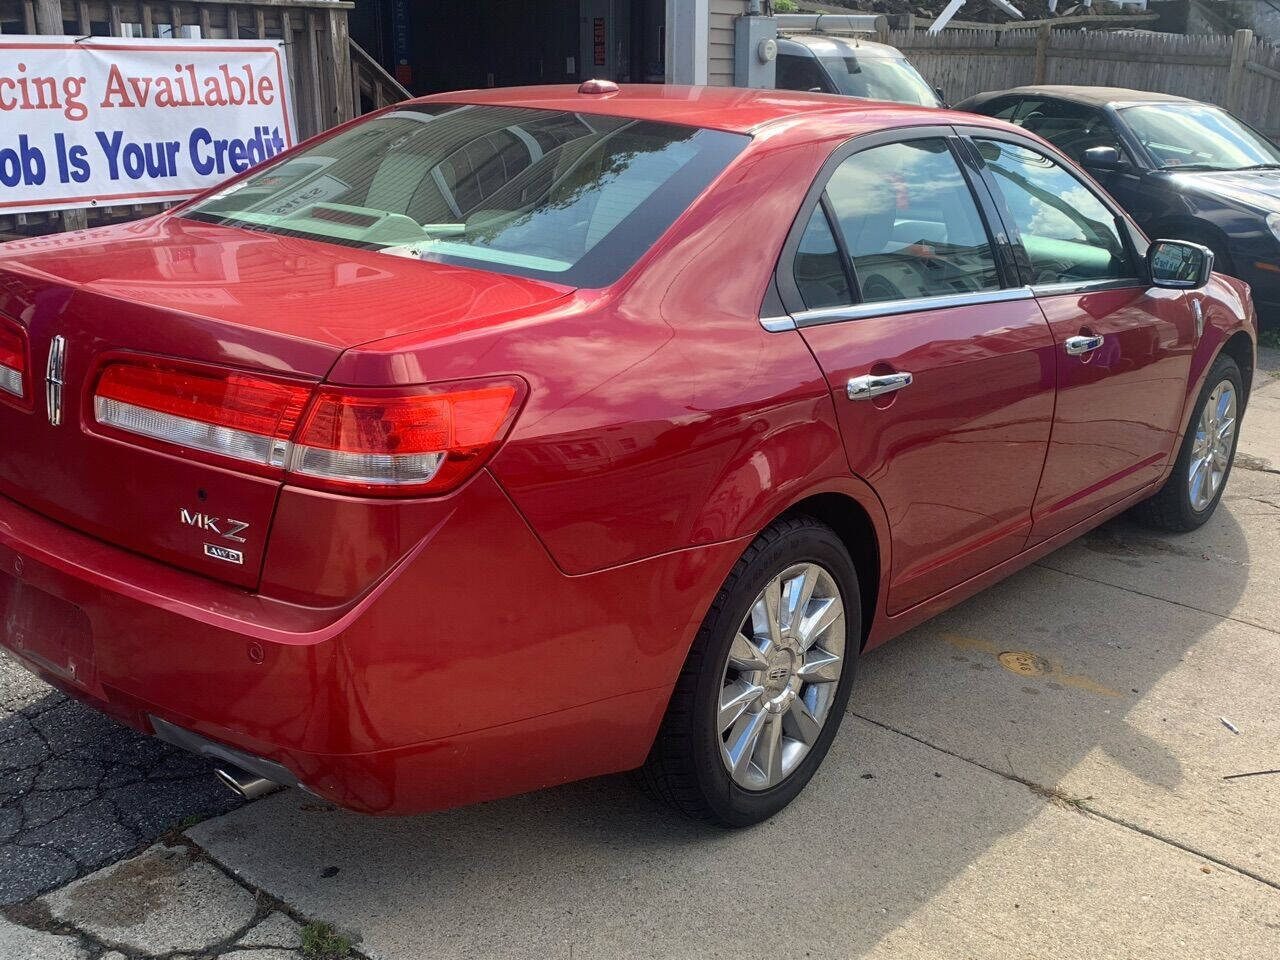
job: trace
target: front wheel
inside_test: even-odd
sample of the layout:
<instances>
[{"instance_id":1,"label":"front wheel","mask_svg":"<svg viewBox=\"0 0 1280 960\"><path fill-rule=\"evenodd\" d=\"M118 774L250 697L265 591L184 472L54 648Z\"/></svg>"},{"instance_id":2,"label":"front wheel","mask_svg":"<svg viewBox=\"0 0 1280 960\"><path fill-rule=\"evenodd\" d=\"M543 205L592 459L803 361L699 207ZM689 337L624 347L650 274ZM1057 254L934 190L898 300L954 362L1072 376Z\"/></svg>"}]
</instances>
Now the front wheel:
<instances>
[{"instance_id":1,"label":"front wheel","mask_svg":"<svg viewBox=\"0 0 1280 960\"><path fill-rule=\"evenodd\" d=\"M801 791L821 763L837 731L850 693L861 634L860 597L855 568L842 542L832 530L811 517L798 517L775 522L752 543L722 586L694 642L642 776L652 791L687 815L736 827L758 823L782 809Z\"/></svg>"},{"instance_id":2,"label":"front wheel","mask_svg":"<svg viewBox=\"0 0 1280 960\"><path fill-rule=\"evenodd\" d=\"M1234 462L1244 395L1241 375L1237 364L1229 356L1219 355L1211 368L1200 394L1172 473L1158 493L1133 509L1134 517L1150 526L1180 532L1193 530L1204 524L1212 515L1221 499Z\"/></svg>"}]
</instances>

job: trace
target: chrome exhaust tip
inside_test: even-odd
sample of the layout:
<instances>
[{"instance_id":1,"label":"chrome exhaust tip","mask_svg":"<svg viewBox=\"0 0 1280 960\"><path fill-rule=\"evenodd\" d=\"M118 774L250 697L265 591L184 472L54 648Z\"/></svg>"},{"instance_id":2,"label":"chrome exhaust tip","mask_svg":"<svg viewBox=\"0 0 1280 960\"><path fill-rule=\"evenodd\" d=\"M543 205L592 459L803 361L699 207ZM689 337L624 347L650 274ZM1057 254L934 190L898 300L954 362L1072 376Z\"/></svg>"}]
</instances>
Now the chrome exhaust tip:
<instances>
[{"instance_id":1,"label":"chrome exhaust tip","mask_svg":"<svg viewBox=\"0 0 1280 960\"><path fill-rule=\"evenodd\" d=\"M218 779L233 792L246 800L252 800L270 793L282 787L279 783L247 772L236 767L226 766L217 766L214 772Z\"/></svg>"}]
</instances>

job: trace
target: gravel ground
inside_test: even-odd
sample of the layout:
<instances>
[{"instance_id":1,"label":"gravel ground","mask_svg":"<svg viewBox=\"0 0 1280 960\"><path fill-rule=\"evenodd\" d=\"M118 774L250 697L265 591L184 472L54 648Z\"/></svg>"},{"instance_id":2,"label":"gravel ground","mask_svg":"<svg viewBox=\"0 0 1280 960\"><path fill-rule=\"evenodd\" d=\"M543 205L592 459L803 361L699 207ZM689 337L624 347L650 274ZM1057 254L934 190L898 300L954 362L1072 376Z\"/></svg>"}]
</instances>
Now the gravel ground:
<instances>
[{"instance_id":1,"label":"gravel ground","mask_svg":"<svg viewBox=\"0 0 1280 960\"><path fill-rule=\"evenodd\" d=\"M240 802L214 779L209 763L133 731L57 693L0 652L0 905L17 902L65 883L130 853L175 827L189 825L193 818L224 813Z\"/></svg>"}]
</instances>

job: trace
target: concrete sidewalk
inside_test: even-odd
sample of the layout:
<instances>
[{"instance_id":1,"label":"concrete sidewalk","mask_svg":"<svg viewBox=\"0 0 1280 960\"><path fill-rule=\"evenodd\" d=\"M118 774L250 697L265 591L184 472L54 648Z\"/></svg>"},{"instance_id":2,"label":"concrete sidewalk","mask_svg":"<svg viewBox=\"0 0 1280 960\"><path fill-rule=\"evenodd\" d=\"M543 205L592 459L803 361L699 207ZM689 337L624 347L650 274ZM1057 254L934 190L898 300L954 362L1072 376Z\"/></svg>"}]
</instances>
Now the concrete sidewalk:
<instances>
[{"instance_id":1,"label":"concrete sidewalk","mask_svg":"<svg viewBox=\"0 0 1280 960\"><path fill-rule=\"evenodd\" d=\"M1274 712L1280 669L1280 379L1259 377L1223 509L1195 535L1166 537L1118 520L864 659L848 717L822 770L795 804L761 827L732 833L688 823L650 802L626 777L606 778L462 810L403 820L377 820L347 814L292 790L206 821L143 854L8 910L0 924L0 958L193 955L269 959L317 953L322 920L357 940L357 953L377 958L783 956L905 958L1267 958L1280 957L1280 776L1223 777L1280 768L1280 725ZM1262 365L1280 377L1280 354L1266 353Z\"/></svg>"}]
</instances>

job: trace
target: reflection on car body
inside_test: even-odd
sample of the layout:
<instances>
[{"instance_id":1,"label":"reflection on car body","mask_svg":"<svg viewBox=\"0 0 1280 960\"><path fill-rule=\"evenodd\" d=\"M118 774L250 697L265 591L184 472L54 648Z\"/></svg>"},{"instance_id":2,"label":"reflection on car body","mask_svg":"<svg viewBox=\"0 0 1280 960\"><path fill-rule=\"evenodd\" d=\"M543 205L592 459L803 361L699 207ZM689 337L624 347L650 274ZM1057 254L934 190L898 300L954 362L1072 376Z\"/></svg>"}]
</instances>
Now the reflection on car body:
<instances>
[{"instance_id":1,"label":"reflection on car body","mask_svg":"<svg viewBox=\"0 0 1280 960\"><path fill-rule=\"evenodd\" d=\"M1252 378L1256 325L1245 284L1214 273L1203 246L1149 238L1059 151L1013 124L958 113L776 91L596 84L466 92L409 102L306 143L260 169L148 221L0 248L0 643L52 684L140 729L216 759L225 781L248 795L270 782L298 785L353 810L389 814L438 809L635 767L679 810L730 825L757 823L798 795L832 746L862 654L1129 507L1151 522L1185 531L1208 521L1224 491Z\"/></svg>"}]
</instances>

